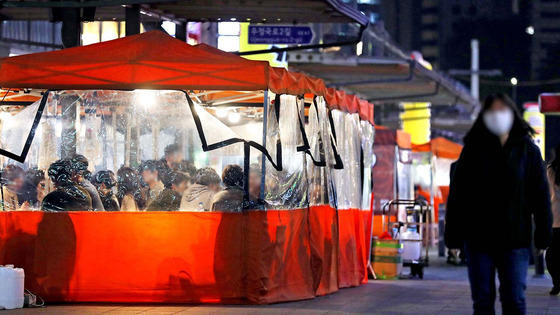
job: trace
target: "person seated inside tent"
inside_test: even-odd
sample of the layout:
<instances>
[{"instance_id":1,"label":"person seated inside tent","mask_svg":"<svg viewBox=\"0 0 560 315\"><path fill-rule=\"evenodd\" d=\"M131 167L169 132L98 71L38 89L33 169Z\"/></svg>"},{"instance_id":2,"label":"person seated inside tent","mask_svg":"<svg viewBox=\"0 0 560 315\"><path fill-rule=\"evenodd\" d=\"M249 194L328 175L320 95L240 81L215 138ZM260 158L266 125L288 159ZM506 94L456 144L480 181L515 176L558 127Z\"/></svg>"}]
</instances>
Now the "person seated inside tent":
<instances>
[{"instance_id":1,"label":"person seated inside tent","mask_svg":"<svg viewBox=\"0 0 560 315\"><path fill-rule=\"evenodd\" d=\"M145 201L142 197L141 190L141 181L140 176L137 171L129 167L121 167L117 172L117 196L119 203L121 207L120 210L123 211L140 211L143 207L144 209Z\"/></svg>"},{"instance_id":2,"label":"person seated inside tent","mask_svg":"<svg viewBox=\"0 0 560 315\"><path fill-rule=\"evenodd\" d=\"M182 160L180 164L178 166L176 170L176 171L180 172L185 173L190 177L191 183L195 183L191 181L194 181L196 175L197 169L193 163L187 160Z\"/></svg>"},{"instance_id":3,"label":"person seated inside tent","mask_svg":"<svg viewBox=\"0 0 560 315\"><path fill-rule=\"evenodd\" d=\"M160 160L164 165L164 166L170 170L177 170L178 167L181 163L183 159L183 154L182 154L180 146L176 144L169 144L164 150L164 157Z\"/></svg>"},{"instance_id":4,"label":"person seated inside tent","mask_svg":"<svg viewBox=\"0 0 560 315\"><path fill-rule=\"evenodd\" d=\"M180 207L180 211L209 211L212 198L220 189L220 178L216 171L209 167L198 169L193 183L183 194Z\"/></svg>"},{"instance_id":5,"label":"person seated inside tent","mask_svg":"<svg viewBox=\"0 0 560 315\"><path fill-rule=\"evenodd\" d=\"M165 188L163 182L161 181L161 177L165 176L166 170L162 169L160 170L158 166L158 161L154 160L148 160L140 165L140 172L143 182L148 185L148 189L146 193L146 206L149 206Z\"/></svg>"},{"instance_id":6,"label":"person seated inside tent","mask_svg":"<svg viewBox=\"0 0 560 315\"><path fill-rule=\"evenodd\" d=\"M169 175L164 177L165 188L162 193L158 195L152 203L148 206L147 211L178 211L180 207L182 195L188 188L190 180L190 177L185 173L178 172L172 171Z\"/></svg>"},{"instance_id":7,"label":"person seated inside tent","mask_svg":"<svg viewBox=\"0 0 560 315\"><path fill-rule=\"evenodd\" d=\"M24 183L24 172L22 168L16 165L11 164L7 165L2 174L2 189L3 207L4 211L23 210L27 210L29 207L29 203L26 201L22 201L21 207L20 205L18 195L21 191L23 187Z\"/></svg>"},{"instance_id":8,"label":"person seated inside tent","mask_svg":"<svg viewBox=\"0 0 560 315\"><path fill-rule=\"evenodd\" d=\"M210 205L211 211L230 212L241 212L243 205L243 200L244 194L243 189L244 173L242 168L239 165L231 164L225 167L222 174L222 180L225 187L212 198L211 207Z\"/></svg>"},{"instance_id":9,"label":"person seated inside tent","mask_svg":"<svg viewBox=\"0 0 560 315\"><path fill-rule=\"evenodd\" d=\"M117 184L116 176L111 170L97 172L93 177L93 183L96 187L104 207L105 211L119 211L120 207L117 197L113 191L113 189Z\"/></svg>"},{"instance_id":10,"label":"person seated inside tent","mask_svg":"<svg viewBox=\"0 0 560 315\"><path fill-rule=\"evenodd\" d=\"M250 197L252 201L256 201L260 196L261 192L261 166L255 163L250 165L249 180L249 189Z\"/></svg>"},{"instance_id":11,"label":"person seated inside tent","mask_svg":"<svg viewBox=\"0 0 560 315\"><path fill-rule=\"evenodd\" d=\"M85 177L91 177L87 174L91 174L88 170L89 163L86 157L80 154L76 154L71 158L72 177L74 181L88 192L92 201L93 211L105 211L103 204L95 186Z\"/></svg>"},{"instance_id":12,"label":"person seated inside tent","mask_svg":"<svg viewBox=\"0 0 560 315\"><path fill-rule=\"evenodd\" d=\"M72 180L72 175L73 175L71 163L69 160L58 160L51 164L48 170L48 175L55 187L55 190L46 195L42 202L41 210L50 212L69 211L92 211L92 200L90 194L81 186Z\"/></svg>"},{"instance_id":13,"label":"person seated inside tent","mask_svg":"<svg viewBox=\"0 0 560 315\"><path fill-rule=\"evenodd\" d=\"M21 206L24 202L28 202L31 209L38 209L42 201L48 192L46 186L45 176L44 171L35 169L31 169L25 172L25 181L23 187L18 194L18 198Z\"/></svg>"}]
</instances>

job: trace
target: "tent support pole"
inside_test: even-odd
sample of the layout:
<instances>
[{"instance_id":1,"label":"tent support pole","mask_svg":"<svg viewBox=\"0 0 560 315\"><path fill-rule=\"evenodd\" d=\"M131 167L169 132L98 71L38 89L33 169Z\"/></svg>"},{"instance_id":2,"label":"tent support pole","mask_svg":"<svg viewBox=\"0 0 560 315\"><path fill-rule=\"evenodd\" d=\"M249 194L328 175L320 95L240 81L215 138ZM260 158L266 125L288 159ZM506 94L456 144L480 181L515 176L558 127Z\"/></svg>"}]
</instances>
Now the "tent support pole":
<instances>
[{"instance_id":1,"label":"tent support pole","mask_svg":"<svg viewBox=\"0 0 560 315\"><path fill-rule=\"evenodd\" d=\"M62 125L61 146L61 158L66 159L70 158L77 153L76 152L77 135L76 124L78 118L77 115L77 107L78 95L73 95L71 96L64 96L60 98L61 108L62 113L61 120Z\"/></svg>"},{"instance_id":2,"label":"tent support pole","mask_svg":"<svg viewBox=\"0 0 560 315\"><path fill-rule=\"evenodd\" d=\"M62 8L62 20L61 37L64 49L65 48L77 47L80 46L81 36L81 25L80 8Z\"/></svg>"},{"instance_id":3,"label":"tent support pole","mask_svg":"<svg viewBox=\"0 0 560 315\"><path fill-rule=\"evenodd\" d=\"M263 113L263 124L262 145L266 148L267 129L268 99L268 90L264 90ZM261 169L261 187L259 199L264 201L265 197L265 191L266 169L266 158L263 153L262 158L261 164L262 162ZM264 209L264 204L263 207Z\"/></svg>"},{"instance_id":4,"label":"tent support pole","mask_svg":"<svg viewBox=\"0 0 560 315\"><path fill-rule=\"evenodd\" d=\"M117 143L117 127L116 118L117 120L116 110L113 106L111 109L111 124L112 128L113 158L113 168L115 173L117 172L118 168L118 157L117 150L118 152Z\"/></svg>"},{"instance_id":5,"label":"tent support pole","mask_svg":"<svg viewBox=\"0 0 560 315\"><path fill-rule=\"evenodd\" d=\"M135 35L140 33L140 5L138 4L134 4L125 8L125 32L126 36Z\"/></svg>"},{"instance_id":6,"label":"tent support pole","mask_svg":"<svg viewBox=\"0 0 560 315\"><path fill-rule=\"evenodd\" d=\"M176 39L180 40L184 42L187 42L187 23L178 23L180 24L175 24L175 35Z\"/></svg>"}]
</instances>

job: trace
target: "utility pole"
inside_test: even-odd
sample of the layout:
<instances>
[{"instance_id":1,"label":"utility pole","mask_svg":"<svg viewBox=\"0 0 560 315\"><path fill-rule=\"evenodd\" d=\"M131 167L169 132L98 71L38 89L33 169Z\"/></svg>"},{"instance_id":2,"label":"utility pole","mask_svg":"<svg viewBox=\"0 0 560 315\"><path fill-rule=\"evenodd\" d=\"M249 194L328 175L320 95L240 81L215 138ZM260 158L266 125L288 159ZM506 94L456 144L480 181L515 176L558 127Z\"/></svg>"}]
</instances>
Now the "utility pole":
<instances>
[{"instance_id":1,"label":"utility pole","mask_svg":"<svg viewBox=\"0 0 560 315\"><path fill-rule=\"evenodd\" d=\"M473 97L477 100L479 100L479 43L477 39L472 39L471 42L471 93Z\"/></svg>"},{"instance_id":2,"label":"utility pole","mask_svg":"<svg viewBox=\"0 0 560 315\"><path fill-rule=\"evenodd\" d=\"M471 69L450 69L447 71L448 75L455 76L471 76L471 94L476 100L480 100L479 89L479 76L503 76L502 71L498 69L480 70L479 63L479 41L476 39L471 39Z\"/></svg>"}]
</instances>

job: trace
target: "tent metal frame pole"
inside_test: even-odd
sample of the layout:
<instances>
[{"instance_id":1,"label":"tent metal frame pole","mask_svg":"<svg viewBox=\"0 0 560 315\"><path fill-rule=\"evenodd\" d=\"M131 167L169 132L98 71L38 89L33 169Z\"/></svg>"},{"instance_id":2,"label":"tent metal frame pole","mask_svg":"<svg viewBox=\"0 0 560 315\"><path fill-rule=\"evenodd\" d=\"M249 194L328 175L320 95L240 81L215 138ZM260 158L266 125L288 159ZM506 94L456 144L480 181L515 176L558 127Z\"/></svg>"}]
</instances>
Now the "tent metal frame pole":
<instances>
[{"instance_id":1,"label":"tent metal frame pole","mask_svg":"<svg viewBox=\"0 0 560 315\"><path fill-rule=\"evenodd\" d=\"M264 93L263 110L263 126L262 141L262 145L266 148L268 118L267 113L268 115L268 97L269 91L265 89ZM264 201L265 197L265 191L266 169L266 157L262 154L261 161L262 165L261 166L261 189L259 199ZM264 211L264 202L262 206Z\"/></svg>"},{"instance_id":2,"label":"tent metal frame pole","mask_svg":"<svg viewBox=\"0 0 560 315\"><path fill-rule=\"evenodd\" d=\"M242 96L238 95L221 98L217 100L210 102L209 103L209 104L214 105L223 105L232 102L241 101L256 98L261 96L261 92L253 92L255 93L250 93L242 94L246 96Z\"/></svg>"}]
</instances>

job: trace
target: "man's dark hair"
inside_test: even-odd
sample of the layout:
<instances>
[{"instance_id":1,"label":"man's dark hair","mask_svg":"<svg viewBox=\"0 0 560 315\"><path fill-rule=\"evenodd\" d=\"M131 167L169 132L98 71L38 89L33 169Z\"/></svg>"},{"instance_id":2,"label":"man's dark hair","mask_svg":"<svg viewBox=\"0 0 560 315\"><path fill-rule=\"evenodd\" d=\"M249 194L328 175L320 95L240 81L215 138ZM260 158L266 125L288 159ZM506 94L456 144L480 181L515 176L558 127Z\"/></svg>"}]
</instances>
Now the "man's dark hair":
<instances>
[{"instance_id":1,"label":"man's dark hair","mask_svg":"<svg viewBox=\"0 0 560 315\"><path fill-rule=\"evenodd\" d=\"M195 181L196 184L207 186L213 184L219 184L220 182L220 178L216 171L212 168L208 167L204 168L201 168L196 172Z\"/></svg>"},{"instance_id":2,"label":"man's dark hair","mask_svg":"<svg viewBox=\"0 0 560 315\"><path fill-rule=\"evenodd\" d=\"M225 167L222 174L222 180L225 186L228 187L243 187L244 177L244 173L242 168L238 165L234 164L230 164Z\"/></svg>"},{"instance_id":3,"label":"man's dark hair","mask_svg":"<svg viewBox=\"0 0 560 315\"><path fill-rule=\"evenodd\" d=\"M169 173L168 179L167 179L163 182L166 189L167 188L172 188L172 184L173 185L179 186L182 182L187 182L191 179L188 175L188 174L180 172L173 171Z\"/></svg>"},{"instance_id":4,"label":"man's dark hair","mask_svg":"<svg viewBox=\"0 0 560 315\"><path fill-rule=\"evenodd\" d=\"M159 171L160 168L159 165L158 161L154 160L147 160L141 163L138 170L140 173L144 171L148 171L152 172Z\"/></svg>"},{"instance_id":5,"label":"man's dark hair","mask_svg":"<svg viewBox=\"0 0 560 315\"><path fill-rule=\"evenodd\" d=\"M31 169L25 172L25 178L26 182L30 184L33 187L37 187L41 181L45 180L45 174L43 170L33 169Z\"/></svg>"},{"instance_id":6,"label":"man's dark hair","mask_svg":"<svg viewBox=\"0 0 560 315\"><path fill-rule=\"evenodd\" d=\"M89 163L87 159L84 155L79 154L75 154L71 159L70 161L72 170L75 174L82 175L82 176L86 174L88 170Z\"/></svg>"},{"instance_id":7,"label":"man's dark hair","mask_svg":"<svg viewBox=\"0 0 560 315\"><path fill-rule=\"evenodd\" d=\"M72 163L68 160L57 160L51 164L48 170L48 175L55 185L60 184L71 182L72 172Z\"/></svg>"},{"instance_id":8,"label":"man's dark hair","mask_svg":"<svg viewBox=\"0 0 560 315\"><path fill-rule=\"evenodd\" d=\"M190 177L195 177L196 175L197 170L193 163L187 160L183 160L177 167L177 171L189 174Z\"/></svg>"},{"instance_id":9,"label":"man's dark hair","mask_svg":"<svg viewBox=\"0 0 560 315\"><path fill-rule=\"evenodd\" d=\"M164 148L164 153L166 157L172 154L180 152L180 147L176 144L170 144Z\"/></svg>"},{"instance_id":10,"label":"man's dark hair","mask_svg":"<svg viewBox=\"0 0 560 315\"><path fill-rule=\"evenodd\" d=\"M7 183L12 181L18 178L23 178L24 176L24 172L22 168L16 165L10 164L5 167L5 168L2 174L2 179L3 183Z\"/></svg>"},{"instance_id":11,"label":"man's dark hair","mask_svg":"<svg viewBox=\"0 0 560 315\"><path fill-rule=\"evenodd\" d=\"M111 188L115 186L117 183L116 177L114 173L109 170L105 170L107 171L100 171L95 174L93 178L93 182L98 188L101 184L105 184L106 188Z\"/></svg>"}]
</instances>

